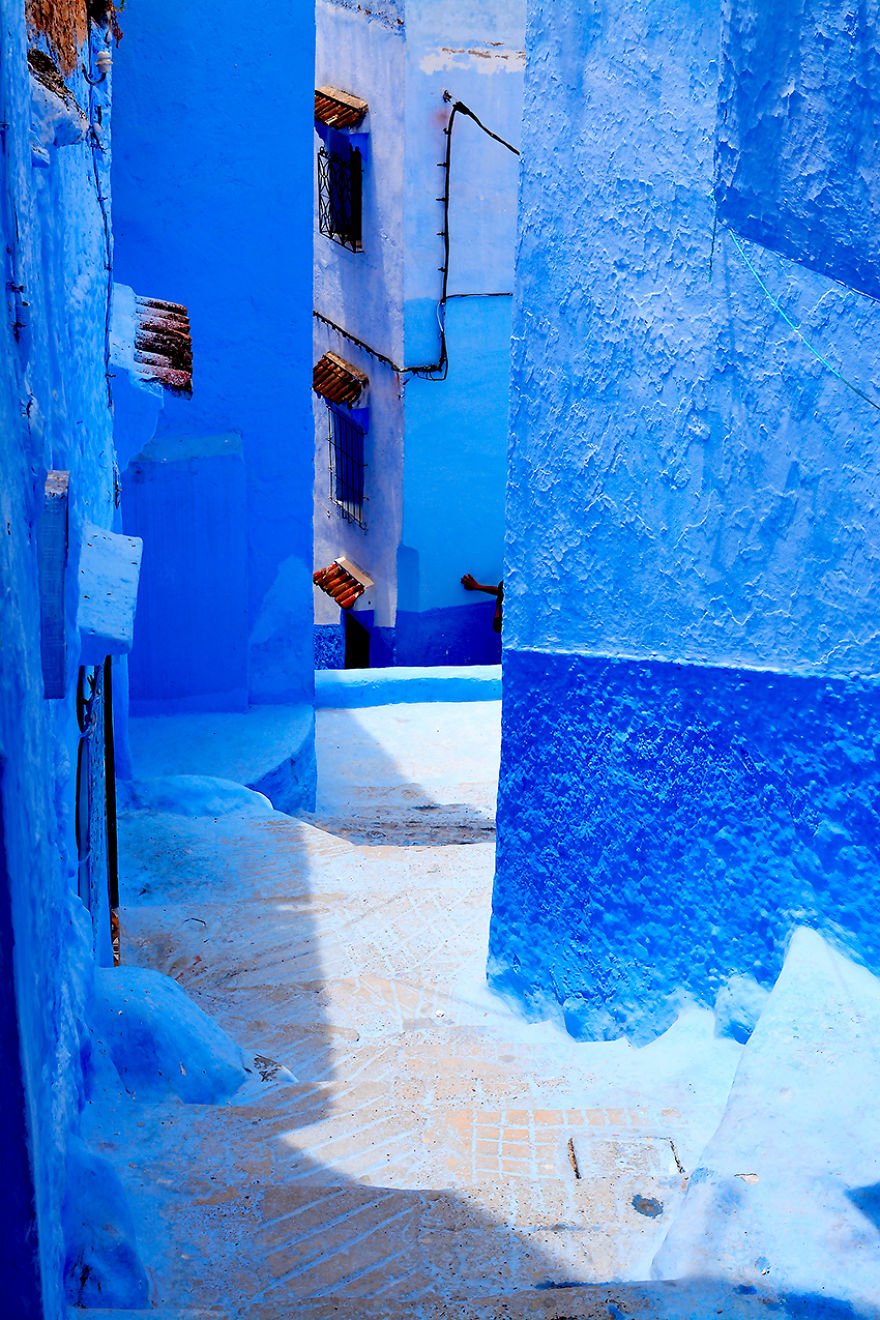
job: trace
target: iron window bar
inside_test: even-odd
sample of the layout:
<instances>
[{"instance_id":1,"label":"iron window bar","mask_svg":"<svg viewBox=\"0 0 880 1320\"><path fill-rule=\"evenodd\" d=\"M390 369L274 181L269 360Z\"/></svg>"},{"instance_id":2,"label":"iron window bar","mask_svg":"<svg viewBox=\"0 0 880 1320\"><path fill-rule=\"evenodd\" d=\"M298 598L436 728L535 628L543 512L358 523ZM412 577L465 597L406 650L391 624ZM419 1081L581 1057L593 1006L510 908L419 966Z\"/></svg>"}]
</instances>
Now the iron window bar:
<instances>
[{"instance_id":1,"label":"iron window bar","mask_svg":"<svg viewBox=\"0 0 880 1320\"><path fill-rule=\"evenodd\" d=\"M330 499L339 509L343 518L365 530L366 526L364 507L364 480L365 470L364 451L365 431L342 409L328 404L328 433L330 464Z\"/></svg>"},{"instance_id":2,"label":"iron window bar","mask_svg":"<svg viewBox=\"0 0 880 1320\"><path fill-rule=\"evenodd\" d=\"M322 146L318 153L318 191L319 229L321 233L353 251L362 251L362 195L363 171L361 151L354 147L345 152L332 152Z\"/></svg>"}]
</instances>

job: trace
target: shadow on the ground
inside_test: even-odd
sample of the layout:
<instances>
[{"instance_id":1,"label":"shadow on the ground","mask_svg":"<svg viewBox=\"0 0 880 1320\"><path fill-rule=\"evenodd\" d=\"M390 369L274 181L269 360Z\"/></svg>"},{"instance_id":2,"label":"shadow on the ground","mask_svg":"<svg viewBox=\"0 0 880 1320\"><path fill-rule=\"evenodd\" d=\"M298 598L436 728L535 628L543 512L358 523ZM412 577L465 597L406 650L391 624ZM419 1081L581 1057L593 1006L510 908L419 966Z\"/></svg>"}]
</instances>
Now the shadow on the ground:
<instances>
[{"instance_id":1,"label":"shadow on the ground","mask_svg":"<svg viewBox=\"0 0 880 1320\"><path fill-rule=\"evenodd\" d=\"M509 1179L491 1190L492 1214L465 1188L430 1189L383 1185L382 1168L355 1178L322 1160L317 1126L333 1119L369 1132L369 1155L381 1164L386 1148L376 1135L384 1115L401 1110L392 1072L370 1088L368 1115L352 1089L369 1061L369 1050L358 1046L357 998L350 1023L333 1020L326 979L349 976L344 966L325 962L346 910L342 902L330 928L314 895L340 886L354 909L350 846L276 815L196 817L140 810L126 813L121 820L124 957L168 973L263 1064L231 1105L211 1107L128 1099L107 1124L97 1112L94 1126L133 1199L143 1260L153 1280L153 1303L178 1320L198 1306L221 1319L393 1320L666 1320L747 1319L774 1314L796 1320L876 1320L876 1316L826 1296L780 1296L715 1280L588 1285L590 1246L608 1229L600 1214L566 1225L533 1211L526 1223ZM481 827L479 806L435 801L417 785L400 820L402 831L425 818L421 831L397 842L446 842L434 824ZM407 784L390 760L382 773L393 792ZM362 812L346 839L372 828ZM243 903L257 916L258 932L243 920ZM280 1077L278 1064L295 1074L295 1084ZM375 843L394 843L385 825ZM414 1108L430 1103L424 1095L412 1096ZM387 1045L399 1048L399 1036L389 1031ZM361 865L380 869L381 858Z\"/></svg>"},{"instance_id":2,"label":"shadow on the ground","mask_svg":"<svg viewBox=\"0 0 880 1320\"><path fill-rule=\"evenodd\" d=\"M495 841L495 821L493 816L465 803L454 804L426 802L413 804L410 811L378 815L372 820L304 814L302 818L323 831L361 846L429 846L465 845Z\"/></svg>"},{"instance_id":3,"label":"shadow on the ground","mask_svg":"<svg viewBox=\"0 0 880 1320\"><path fill-rule=\"evenodd\" d=\"M360 846L440 846L488 842L494 839L499 749L496 743L498 703L481 702L342 711L323 710L318 713L317 751L319 767L319 786L315 811L302 816L314 826ZM383 721L398 722L397 737L411 719L416 730L403 748L403 764L397 762L371 728L381 709Z\"/></svg>"}]
</instances>

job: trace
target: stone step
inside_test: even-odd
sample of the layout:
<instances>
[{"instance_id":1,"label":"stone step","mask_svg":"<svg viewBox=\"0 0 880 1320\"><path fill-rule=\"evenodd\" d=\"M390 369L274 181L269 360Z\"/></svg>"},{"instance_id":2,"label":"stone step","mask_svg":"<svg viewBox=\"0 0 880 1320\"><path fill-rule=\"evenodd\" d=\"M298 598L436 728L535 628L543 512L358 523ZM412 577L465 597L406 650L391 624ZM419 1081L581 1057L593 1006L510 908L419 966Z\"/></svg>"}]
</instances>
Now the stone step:
<instances>
[{"instance_id":1,"label":"stone step","mask_svg":"<svg viewBox=\"0 0 880 1320\"><path fill-rule=\"evenodd\" d=\"M802 928L795 934L782 971L740 1061L726 1110L691 1179L687 1195L654 1266L654 1276L668 1279L699 1275L759 1286L766 1281L800 1296L816 1298L816 1315L852 1313L822 1309L832 1292L837 1306L856 1305L860 1317L880 1314L875 1308L880 1292L880 1138L873 1119L880 1082L880 980L827 945L817 933Z\"/></svg>"},{"instance_id":2,"label":"stone step","mask_svg":"<svg viewBox=\"0 0 880 1320\"><path fill-rule=\"evenodd\" d=\"M610 1278L645 1278L664 1231L664 1215L671 1214L682 1193L683 1179L640 1175L532 1183L526 1178L460 1191L376 1187L363 1183L275 1182L265 1169L233 1186L216 1175L182 1185L162 1176L165 1216L154 1257L143 1262L161 1283L160 1303L167 1306L179 1295L208 1308L231 1306L235 1314L298 1315L303 1304L355 1307L364 1303L410 1306L425 1298L467 1299L526 1291L537 1296L552 1289L562 1293ZM218 1231L230 1248L220 1256L215 1249Z\"/></svg>"},{"instance_id":3,"label":"stone step","mask_svg":"<svg viewBox=\"0 0 880 1320\"><path fill-rule=\"evenodd\" d=\"M749 1294L729 1285L703 1282L603 1284L585 1287L553 1288L465 1299L427 1296L401 1305L382 1299L352 1301L331 1297L321 1300L299 1302L296 1311L297 1320L712 1320L719 1315L726 1320L755 1320L779 1313L801 1315L807 1320L809 1312L783 1311L785 1303L764 1289ZM263 1304L248 1311L249 1320L285 1320L290 1313L280 1307Z\"/></svg>"},{"instance_id":4,"label":"stone step","mask_svg":"<svg viewBox=\"0 0 880 1320\"><path fill-rule=\"evenodd\" d=\"M365 670L317 670L315 676L315 698L317 708L359 708L392 704L483 702L501 700L501 665L475 665L462 668L453 666L380 668Z\"/></svg>"},{"instance_id":5,"label":"stone step","mask_svg":"<svg viewBox=\"0 0 880 1320\"><path fill-rule=\"evenodd\" d=\"M84 1320L232 1320L231 1313L224 1309L197 1307L176 1304L172 1306L162 1306L145 1310L69 1307L67 1314L69 1318L80 1316Z\"/></svg>"},{"instance_id":6,"label":"stone step","mask_svg":"<svg viewBox=\"0 0 880 1320\"><path fill-rule=\"evenodd\" d=\"M265 795L279 811L295 811L310 804L314 771L314 713L310 706L256 706L243 713L188 713L131 717L129 724L133 761L139 780L179 776L177 807L187 813L203 811L199 779L217 778L243 785Z\"/></svg>"},{"instance_id":7,"label":"stone step","mask_svg":"<svg viewBox=\"0 0 880 1320\"><path fill-rule=\"evenodd\" d=\"M302 814L302 819L330 835L362 846L422 846L431 847L478 844L495 841L495 812L466 803L454 804L427 803L408 810L407 805L394 802L376 804L371 801L372 810L369 816L316 814Z\"/></svg>"},{"instance_id":8,"label":"stone step","mask_svg":"<svg viewBox=\"0 0 880 1320\"><path fill-rule=\"evenodd\" d=\"M583 1287L551 1288L470 1298L450 1298L432 1294L399 1304L384 1298L352 1300L334 1297L299 1301L293 1313L285 1302L265 1302L249 1306L244 1314L238 1308L215 1307L161 1306L145 1311L71 1308L70 1316L82 1316L82 1320L184 1320L238 1320L242 1314L254 1320L324 1320L712 1320L719 1315L724 1320L757 1320L780 1314L811 1320L834 1311L810 1310L796 1298L786 1298L764 1289L751 1290L714 1281L682 1281L678 1282L601 1284Z\"/></svg>"}]
</instances>

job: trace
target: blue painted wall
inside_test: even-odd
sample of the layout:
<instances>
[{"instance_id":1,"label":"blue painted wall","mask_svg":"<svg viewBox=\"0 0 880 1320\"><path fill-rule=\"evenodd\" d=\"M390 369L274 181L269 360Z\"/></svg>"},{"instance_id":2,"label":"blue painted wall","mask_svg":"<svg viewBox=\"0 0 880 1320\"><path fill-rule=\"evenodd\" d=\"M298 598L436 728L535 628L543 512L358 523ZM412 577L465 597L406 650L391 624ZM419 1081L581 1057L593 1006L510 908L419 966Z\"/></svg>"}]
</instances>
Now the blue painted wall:
<instances>
[{"instance_id":1,"label":"blue painted wall","mask_svg":"<svg viewBox=\"0 0 880 1320\"><path fill-rule=\"evenodd\" d=\"M127 530L143 538L147 549L129 672L137 713L187 708L248 707L247 670L248 605L246 479L240 436L201 437L187 442L172 437L149 442L124 471ZM198 668L206 648L212 655L210 675L217 688L211 691Z\"/></svg>"},{"instance_id":2,"label":"blue painted wall","mask_svg":"<svg viewBox=\"0 0 880 1320\"><path fill-rule=\"evenodd\" d=\"M803 263L876 297L880 294L880 205L876 185L880 163L880 148L873 128L880 113L880 54L875 11L871 6L856 7L844 0L795 0L783 6L726 5L719 104L717 196L722 217L741 232Z\"/></svg>"},{"instance_id":3,"label":"blue painted wall","mask_svg":"<svg viewBox=\"0 0 880 1320\"><path fill-rule=\"evenodd\" d=\"M94 932L78 896L75 821L78 731L74 701L79 645L76 623L76 565L85 522L114 527L114 456L106 374L107 241L100 201L108 196L110 82L90 92L79 66L90 62L88 47L79 52L67 82L92 123L102 116L101 138L58 146L35 119L33 129L42 153L33 158L30 87L23 5L0 0L0 119L3 123L0 178L0 249L3 266L3 315L0 321L0 717L0 987L3 1066L4 1203L2 1245L5 1314L59 1317L65 1313L63 1283L70 1241L68 1162L84 1099L90 1042L88 1020L94 969ZM41 669L38 547L45 475L52 468L70 472L67 586L54 621L68 651L62 697L46 700ZM95 31L93 56L104 34Z\"/></svg>"},{"instance_id":4,"label":"blue painted wall","mask_svg":"<svg viewBox=\"0 0 880 1320\"><path fill-rule=\"evenodd\" d=\"M215 628L191 638L188 663L178 672L193 706L236 707L243 691L252 702L312 700L311 591L312 441L311 427L312 119L314 17L310 6L259 3L248 11L248 30L262 34L257 41L243 36L240 8L228 1L182 5L160 0L128 9L116 62L114 213L117 241L117 277L140 293L183 302L190 310L194 347L193 399L169 398L158 420L158 438L187 443L233 431L241 435L246 475L246 534L247 626L242 633L237 605L229 611L220 573L212 584L186 571L188 531L169 514L165 534L144 561L144 590L149 594L174 577L178 599L164 619L150 615L158 632L133 668L134 696L160 703L165 687L164 644L172 653L174 621L191 606L209 607L226 626L225 644L218 646ZM220 561L234 552L212 540Z\"/></svg>"},{"instance_id":5,"label":"blue painted wall","mask_svg":"<svg viewBox=\"0 0 880 1320\"><path fill-rule=\"evenodd\" d=\"M483 583L496 584L503 576L504 518L509 407L509 372L512 299L502 298L452 298L447 306L448 376L443 383L414 377L406 387L402 541L398 556L398 600L395 644L396 664L496 664L500 658L500 640L492 628L494 602L485 595L465 592L459 580L468 571Z\"/></svg>"},{"instance_id":6,"label":"blue painted wall","mask_svg":"<svg viewBox=\"0 0 880 1320\"><path fill-rule=\"evenodd\" d=\"M375 583L354 609L370 632L372 665L497 663L501 650L485 597L466 593L459 582L467 570L487 584L502 577L512 298L482 296L512 292L519 157L483 133L472 119L457 113L452 132L448 214L440 195L451 108L445 94L461 100L494 132L515 146L519 143L525 0L409 0L401 14L319 0L317 81L354 92L370 104L363 128L371 147L365 174L363 252L354 254L323 235L316 240L315 306L319 313L404 369L438 362L441 354L438 301L443 290L444 226L449 236L446 319L449 371L443 381L397 371L322 322L316 323L315 356L332 349L370 377L370 416L365 475L365 528L345 523L327 493L326 412L317 407L315 557L320 565L343 553L365 569ZM316 657L321 665L341 665L334 605L316 594Z\"/></svg>"},{"instance_id":7,"label":"blue painted wall","mask_svg":"<svg viewBox=\"0 0 880 1320\"><path fill-rule=\"evenodd\" d=\"M873 398L880 382L877 304L830 277L857 280L840 236L849 217L863 270L874 267L857 190L877 202L870 92L852 76L854 52L871 52L876 38L863 15L841 28L839 4L818 0L777 11L776 32L759 3L728 6L533 3L530 12L508 505L503 753L491 975L539 1012L560 1011L577 1035L648 1034L663 1027L683 993L707 1003L732 972L772 981L790 928L811 920L875 966L879 776L872 744L880 645L876 622L880 582L880 413L813 354L775 307L775 301L830 364ZM773 246L759 246L739 207L762 197ZM832 125L828 109L843 90L853 112ZM796 115L788 77L806 68Z\"/></svg>"},{"instance_id":8,"label":"blue painted wall","mask_svg":"<svg viewBox=\"0 0 880 1320\"><path fill-rule=\"evenodd\" d=\"M451 298L447 309L448 377L443 381L412 377L407 380L403 409L404 423L401 542L396 554L397 604L394 626L376 626L377 611L361 608L355 615L371 633L371 666L497 664L501 657L501 638L492 628L495 602L484 594L464 591L460 579L468 571L484 584L498 584L503 574L505 495L509 414L509 368L512 302L510 298ZM319 624L314 631L316 668L344 667L343 630L339 624ZM370 537L348 529L352 557L374 569ZM366 475L367 491L386 480L379 442L373 443ZM386 417L378 406L370 423L381 437Z\"/></svg>"}]
</instances>

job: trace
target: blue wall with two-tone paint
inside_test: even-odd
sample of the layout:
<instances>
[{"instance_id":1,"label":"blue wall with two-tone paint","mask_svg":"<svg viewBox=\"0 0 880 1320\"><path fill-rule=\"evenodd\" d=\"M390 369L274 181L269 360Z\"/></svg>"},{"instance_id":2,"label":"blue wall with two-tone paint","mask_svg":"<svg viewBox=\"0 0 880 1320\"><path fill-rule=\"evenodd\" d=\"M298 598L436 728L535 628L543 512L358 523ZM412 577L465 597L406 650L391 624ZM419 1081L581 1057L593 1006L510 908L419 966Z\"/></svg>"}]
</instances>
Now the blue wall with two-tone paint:
<instances>
[{"instance_id":1,"label":"blue wall with two-tone paint","mask_svg":"<svg viewBox=\"0 0 880 1320\"><path fill-rule=\"evenodd\" d=\"M353 611L370 633L371 665L494 663L500 658L500 641L491 624L494 605L460 586L465 571L492 585L502 578L511 314L519 160L516 154L488 136L464 113L454 115L447 208L444 204L444 164L453 100L461 100L499 137L518 146L523 74L524 0L410 0L401 14L319 0L316 81L354 93L370 105L362 128L370 141L364 184L363 252L353 253L326 236L316 235L315 308L344 332L317 321L314 357L332 349L370 378L363 526L345 522L327 487L327 409L317 404L315 559L320 566L345 553L374 580ZM318 667L344 664L343 629L335 603L315 593L315 654ZM447 371L442 370L441 319L446 324ZM443 265L448 265L448 301L442 309Z\"/></svg>"},{"instance_id":2,"label":"blue wall with two-tone paint","mask_svg":"<svg viewBox=\"0 0 880 1320\"><path fill-rule=\"evenodd\" d=\"M734 972L772 982L791 927L808 920L877 967L880 778L874 744L880 652L880 310L863 292L875 267L869 217L880 193L873 129L875 29L836 0L808 0L770 13L759 5L550 4L534 0L530 8L507 516L504 726L490 976L539 1013L561 1012L576 1035L652 1034L666 1024L683 995L708 1003Z\"/></svg>"},{"instance_id":3,"label":"blue wall with two-tone paint","mask_svg":"<svg viewBox=\"0 0 880 1320\"><path fill-rule=\"evenodd\" d=\"M118 277L141 294L183 303L190 311L194 349L193 398L169 397L157 423L161 457L141 449L123 479L126 526L157 532L143 559L143 612L135 640L132 696L145 708L239 708L250 703L312 700L311 580L312 458L311 414L312 142L310 134L315 22L310 6L259 4L248 11L248 30L262 34L257 41L243 35L240 9L231 3L178 5L161 0L128 10L116 62L117 105L114 198ZM206 493L219 518L181 518L180 493L187 480ZM217 436L240 436L240 464L217 452ZM184 646L177 623L186 616L210 619L210 627L187 627ZM128 498L135 476L142 490Z\"/></svg>"},{"instance_id":4,"label":"blue wall with two-tone paint","mask_svg":"<svg viewBox=\"0 0 880 1320\"><path fill-rule=\"evenodd\" d=\"M72 1172L85 1162L99 1172L98 1158L83 1149L77 1136L90 1078L90 1017L95 968L95 931L77 892L76 771L80 737L76 709L76 676L81 657L77 618L79 554L87 524L107 529L117 526L111 413L107 389L108 236L101 207L109 195L111 81L90 90L83 74L107 40L102 28L88 29L83 8L66 82L84 115L78 141L58 102L35 89L33 117L27 47L48 48L44 34L26 31L22 4L0 0L0 152L0 230L4 289L0 339L0 910L0 1032L4 1069L0 1116L4 1145L4 1206L0 1239L5 1315L59 1318L66 1314L65 1277L71 1302L84 1268L104 1289L107 1305L145 1305L147 1284L132 1252L128 1277L112 1279L78 1255L79 1190ZM42 567L51 568L60 589L41 606L41 552L47 546L41 524L46 475L53 468L70 474L65 559L63 535ZM58 695L46 699L41 662L41 612L57 644L52 672ZM101 1195L92 1208L104 1213Z\"/></svg>"},{"instance_id":5,"label":"blue wall with two-tone paint","mask_svg":"<svg viewBox=\"0 0 880 1320\"><path fill-rule=\"evenodd\" d=\"M509 398L508 390L512 299L505 297L452 297L445 312L449 362L447 378L441 382L415 377L408 382L406 394L402 540L398 555L398 590L395 641L396 664L496 664L500 659L500 636L492 630L495 601L486 595L466 592L461 585L462 573L471 572L482 583L496 585L503 576L504 524Z\"/></svg>"},{"instance_id":6,"label":"blue wall with two-tone paint","mask_svg":"<svg viewBox=\"0 0 880 1320\"><path fill-rule=\"evenodd\" d=\"M481 583L498 584L503 570L512 297L515 244L519 157L485 134L467 115L458 114L453 122L448 187L448 300L444 311L448 365L443 381L413 375L406 384L403 468L403 518L397 564L397 609L394 642L396 664L486 664L500 660L500 639L491 626L495 603L484 595L464 591L460 577L470 571ZM419 0L407 9L408 74L407 101L408 117L405 328L407 364L436 362L440 355L437 300L444 257L438 233L444 222L437 181L447 142L440 131L450 117L443 93L469 106L488 128L514 147L519 147L523 72L524 5L521 0L502 4L460 0L438 6Z\"/></svg>"}]
</instances>

